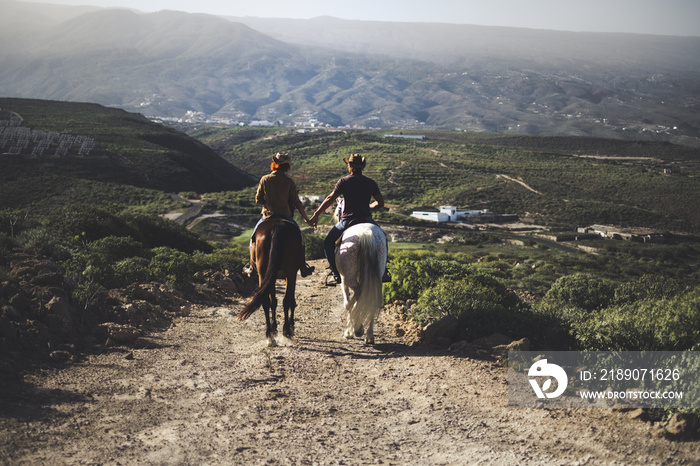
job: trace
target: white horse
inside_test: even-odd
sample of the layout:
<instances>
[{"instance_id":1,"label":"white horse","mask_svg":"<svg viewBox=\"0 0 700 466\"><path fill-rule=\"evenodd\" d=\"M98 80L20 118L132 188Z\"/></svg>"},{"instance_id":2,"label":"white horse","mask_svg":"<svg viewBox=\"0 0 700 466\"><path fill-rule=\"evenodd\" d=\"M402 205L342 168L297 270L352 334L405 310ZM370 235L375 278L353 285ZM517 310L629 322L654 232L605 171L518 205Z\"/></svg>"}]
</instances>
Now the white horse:
<instances>
[{"instance_id":1,"label":"white horse","mask_svg":"<svg viewBox=\"0 0 700 466\"><path fill-rule=\"evenodd\" d=\"M382 278L386 265L388 252L385 235L381 228L371 223L361 223L350 227L344 231L335 252L336 264L341 277L346 323L344 338L360 337L364 335L366 344L374 344L374 320L380 312L383 303L382 290ZM339 200L335 213L337 218L343 207L343 200Z\"/></svg>"}]
</instances>

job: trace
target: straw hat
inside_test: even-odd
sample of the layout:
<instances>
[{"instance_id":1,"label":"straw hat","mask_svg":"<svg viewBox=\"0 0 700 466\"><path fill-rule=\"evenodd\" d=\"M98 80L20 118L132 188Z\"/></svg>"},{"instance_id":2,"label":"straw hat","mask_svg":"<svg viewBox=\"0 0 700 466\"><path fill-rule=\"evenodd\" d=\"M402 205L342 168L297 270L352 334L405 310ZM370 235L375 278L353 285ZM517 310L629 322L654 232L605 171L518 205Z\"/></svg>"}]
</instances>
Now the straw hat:
<instances>
[{"instance_id":1,"label":"straw hat","mask_svg":"<svg viewBox=\"0 0 700 466\"><path fill-rule=\"evenodd\" d=\"M366 165L366 161L365 157L360 155L361 154L351 154L349 158L345 158L343 159L345 163L355 167L358 167L362 168Z\"/></svg>"},{"instance_id":2,"label":"straw hat","mask_svg":"<svg viewBox=\"0 0 700 466\"><path fill-rule=\"evenodd\" d=\"M280 153L278 152L272 159L273 162L279 165L281 165L285 163L290 163L290 157L288 153Z\"/></svg>"}]
</instances>

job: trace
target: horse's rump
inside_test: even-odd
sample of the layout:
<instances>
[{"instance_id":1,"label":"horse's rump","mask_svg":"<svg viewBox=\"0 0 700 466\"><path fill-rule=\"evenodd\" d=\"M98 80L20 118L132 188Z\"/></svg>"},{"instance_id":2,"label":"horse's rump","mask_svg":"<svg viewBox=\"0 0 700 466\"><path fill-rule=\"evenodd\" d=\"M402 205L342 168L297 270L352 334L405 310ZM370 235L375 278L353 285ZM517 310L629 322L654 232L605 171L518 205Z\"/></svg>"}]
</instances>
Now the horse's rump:
<instances>
[{"instance_id":1,"label":"horse's rump","mask_svg":"<svg viewBox=\"0 0 700 466\"><path fill-rule=\"evenodd\" d=\"M259 285L253 294L250 302L238 313L238 320L246 320L257 308L263 304L267 296L274 290L276 279L281 278L296 278L296 274L302 265L298 251L302 244L300 230L290 221L277 218L270 218L260 223L253 236L253 259L259 278Z\"/></svg>"},{"instance_id":2,"label":"horse's rump","mask_svg":"<svg viewBox=\"0 0 700 466\"><path fill-rule=\"evenodd\" d=\"M362 223L351 227L344 231L341 242L336 251L336 262L340 273L343 278L343 288L345 307L349 324L356 331L361 328L370 328L373 320L380 311L382 303L382 275L386 265L387 254L385 234L377 225L370 223Z\"/></svg>"}]
</instances>

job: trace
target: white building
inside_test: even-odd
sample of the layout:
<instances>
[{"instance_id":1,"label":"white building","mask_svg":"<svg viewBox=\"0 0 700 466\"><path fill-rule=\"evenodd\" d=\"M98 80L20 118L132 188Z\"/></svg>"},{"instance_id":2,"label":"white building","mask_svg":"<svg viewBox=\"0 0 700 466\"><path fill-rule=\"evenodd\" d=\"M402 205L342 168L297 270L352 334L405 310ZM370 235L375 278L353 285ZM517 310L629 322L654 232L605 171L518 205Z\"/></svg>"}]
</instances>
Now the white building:
<instances>
[{"instance_id":1,"label":"white building","mask_svg":"<svg viewBox=\"0 0 700 466\"><path fill-rule=\"evenodd\" d=\"M439 212L429 211L414 211L411 216L419 219L438 222L454 222L466 216L471 216L482 215L490 212L487 210L469 210L459 211L456 206L441 206Z\"/></svg>"}]
</instances>

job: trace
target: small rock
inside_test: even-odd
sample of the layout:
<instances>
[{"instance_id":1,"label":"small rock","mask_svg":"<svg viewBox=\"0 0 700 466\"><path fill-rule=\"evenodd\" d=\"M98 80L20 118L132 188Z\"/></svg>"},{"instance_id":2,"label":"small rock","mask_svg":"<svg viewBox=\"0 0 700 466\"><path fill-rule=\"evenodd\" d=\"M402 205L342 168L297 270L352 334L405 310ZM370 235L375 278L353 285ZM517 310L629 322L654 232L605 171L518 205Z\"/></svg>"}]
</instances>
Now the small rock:
<instances>
[{"instance_id":1,"label":"small rock","mask_svg":"<svg viewBox=\"0 0 700 466\"><path fill-rule=\"evenodd\" d=\"M127 324L117 324L113 322L107 322L98 326L102 331L106 331L109 340L111 340L115 343L128 343L134 341L141 335L141 331L137 328Z\"/></svg>"},{"instance_id":2,"label":"small rock","mask_svg":"<svg viewBox=\"0 0 700 466\"><path fill-rule=\"evenodd\" d=\"M51 352L49 356L52 360L60 362L65 362L70 360L72 356L69 352L61 350L58 350Z\"/></svg>"},{"instance_id":3,"label":"small rock","mask_svg":"<svg viewBox=\"0 0 700 466\"><path fill-rule=\"evenodd\" d=\"M628 412L628 416L632 419L637 419L643 421L648 421L649 419L648 413L642 408L638 408Z\"/></svg>"},{"instance_id":4,"label":"small rock","mask_svg":"<svg viewBox=\"0 0 700 466\"><path fill-rule=\"evenodd\" d=\"M671 419L670 419L665 427L666 434L665 436L669 438L676 439L688 438L691 433L691 424L685 416L681 413L675 413Z\"/></svg>"},{"instance_id":5,"label":"small rock","mask_svg":"<svg viewBox=\"0 0 700 466\"><path fill-rule=\"evenodd\" d=\"M454 343L449 347L450 351L459 351L469 347L469 343L465 340L461 340Z\"/></svg>"},{"instance_id":6,"label":"small rock","mask_svg":"<svg viewBox=\"0 0 700 466\"><path fill-rule=\"evenodd\" d=\"M508 351L530 351L530 342L528 338L523 338L512 342L504 348Z\"/></svg>"}]
</instances>

